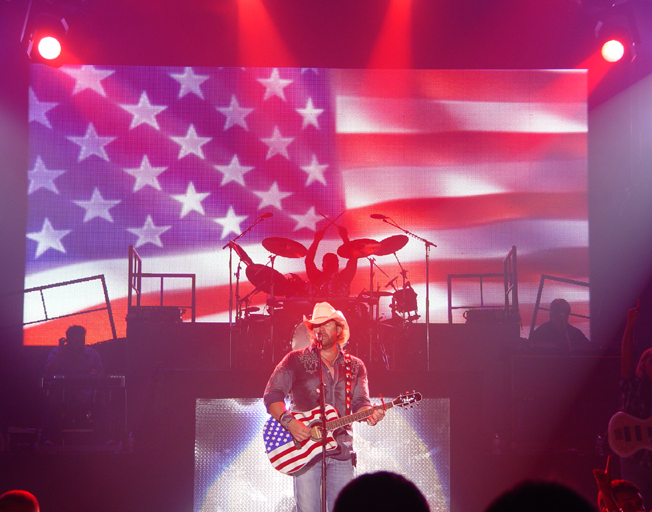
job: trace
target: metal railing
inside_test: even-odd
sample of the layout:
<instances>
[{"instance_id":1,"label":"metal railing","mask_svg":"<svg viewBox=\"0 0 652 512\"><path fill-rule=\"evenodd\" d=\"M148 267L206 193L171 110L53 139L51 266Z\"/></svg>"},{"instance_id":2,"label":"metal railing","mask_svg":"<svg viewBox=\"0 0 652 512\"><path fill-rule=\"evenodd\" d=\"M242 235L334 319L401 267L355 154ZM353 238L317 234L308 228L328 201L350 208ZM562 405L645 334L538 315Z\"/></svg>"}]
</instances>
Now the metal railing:
<instances>
[{"instance_id":1,"label":"metal railing","mask_svg":"<svg viewBox=\"0 0 652 512\"><path fill-rule=\"evenodd\" d=\"M484 273L450 274L447 277L448 295L448 322L453 324L453 311L459 309L503 309L506 319L509 315L517 317L518 311L518 286L517 263L517 251L516 246L513 246L503 260L503 273ZM480 303L460 305L453 306L453 281L457 279L474 279L478 280L480 296ZM484 282L488 279L502 279L504 292L503 300L501 304L495 304L489 305L485 304L484 291Z\"/></svg>"},{"instance_id":2,"label":"metal railing","mask_svg":"<svg viewBox=\"0 0 652 512\"><path fill-rule=\"evenodd\" d=\"M166 305L169 307L177 307L180 309L191 309L191 321L195 323L196 317L196 274L174 273L142 273L142 260L133 246L129 246L128 258L129 262L128 287L128 315L132 316L132 313L139 311L141 307L142 283L142 278L154 278L160 280L159 295L159 306L164 307L164 284L166 279L173 279L178 278L191 280L191 305ZM133 304L133 297L134 293L136 297L136 304Z\"/></svg>"},{"instance_id":3,"label":"metal railing","mask_svg":"<svg viewBox=\"0 0 652 512\"><path fill-rule=\"evenodd\" d=\"M35 287L24 290L24 294L35 292L39 292L43 308L44 318L37 320L27 322L23 322L23 325L29 325L53 320L63 318L77 316L106 310L112 331L113 339L117 339L117 335L107 288L104 274L62 282ZM45 296L42 291L49 289L77 284L92 281L99 280L102 286L104 297L104 306L94 308L67 314L54 316L49 316Z\"/></svg>"}]
</instances>

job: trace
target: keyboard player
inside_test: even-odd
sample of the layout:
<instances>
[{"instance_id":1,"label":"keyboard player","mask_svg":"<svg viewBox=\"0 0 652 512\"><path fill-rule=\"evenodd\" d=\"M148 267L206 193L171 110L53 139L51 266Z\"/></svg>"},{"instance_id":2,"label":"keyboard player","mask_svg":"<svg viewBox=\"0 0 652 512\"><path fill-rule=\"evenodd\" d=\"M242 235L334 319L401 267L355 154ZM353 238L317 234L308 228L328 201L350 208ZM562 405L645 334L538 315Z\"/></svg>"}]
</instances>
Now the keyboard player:
<instances>
[{"instance_id":1,"label":"keyboard player","mask_svg":"<svg viewBox=\"0 0 652 512\"><path fill-rule=\"evenodd\" d=\"M108 400L103 392L95 388L72 388L68 389L64 388L48 391L45 405L44 436L45 444L58 444L63 428L77 427L95 431L96 442L103 444L108 441ZM48 357L45 368L45 377L62 376L75 376L102 377L104 373L101 357L97 351L85 345L86 337L86 329L79 325L72 325L66 331L66 337L59 340L59 346L52 349Z\"/></svg>"}]
</instances>

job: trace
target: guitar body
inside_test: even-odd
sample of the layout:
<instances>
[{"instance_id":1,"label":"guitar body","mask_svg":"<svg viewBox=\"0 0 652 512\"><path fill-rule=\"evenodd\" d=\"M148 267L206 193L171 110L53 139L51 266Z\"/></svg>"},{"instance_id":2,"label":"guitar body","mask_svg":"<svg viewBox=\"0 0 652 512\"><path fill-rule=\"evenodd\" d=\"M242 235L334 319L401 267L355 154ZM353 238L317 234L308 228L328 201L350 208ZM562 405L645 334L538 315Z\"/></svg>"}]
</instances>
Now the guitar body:
<instances>
[{"instance_id":1,"label":"guitar body","mask_svg":"<svg viewBox=\"0 0 652 512\"><path fill-rule=\"evenodd\" d=\"M321 438L321 415L318 407L310 411L304 412L290 411L295 418L311 429L311 437L300 444L296 443L288 431L283 428L278 421L270 417L265 424L263 431L266 450L268 456L274 468L285 474L292 475L300 474L303 470L307 470L311 465L319 460L322 453ZM332 431L328 430L327 435L327 454L336 453L339 447ZM333 406L326 404L326 421L334 420L339 417L337 410Z\"/></svg>"},{"instance_id":2,"label":"guitar body","mask_svg":"<svg viewBox=\"0 0 652 512\"><path fill-rule=\"evenodd\" d=\"M629 414L622 412L618 412L610 419L608 427L608 439L609 445L614 452L622 457L629 457L641 449L652 450L652 418L642 420Z\"/></svg>"}]
</instances>

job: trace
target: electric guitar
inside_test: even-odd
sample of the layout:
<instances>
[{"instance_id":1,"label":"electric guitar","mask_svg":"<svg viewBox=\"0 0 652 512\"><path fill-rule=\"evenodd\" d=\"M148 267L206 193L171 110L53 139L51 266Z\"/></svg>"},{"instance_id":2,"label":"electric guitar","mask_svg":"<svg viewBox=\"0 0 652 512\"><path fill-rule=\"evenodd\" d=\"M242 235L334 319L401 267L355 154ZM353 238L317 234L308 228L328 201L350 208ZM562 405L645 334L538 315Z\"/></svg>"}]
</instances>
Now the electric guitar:
<instances>
[{"instance_id":1,"label":"electric guitar","mask_svg":"<svg viewBox=\"0 0 652 512\"><path fill-rule=\"evenodd\" d=\"M268 457L273 467L284 474L293 475L320 459L321 453L322 435L320 407L304 412L290 411L294 418L300 421L310 429L312 436L300 443L294 440L289 432L284 429L276 419L270 417L264 425L263 436ZM374 410L383 407L388 410L394 406L403 407L410 407L421 401L422 395L415 391L401 395L392 401L339 418L337 410L331 405L326 404L326 448L327 454L336 453L339 447L334 434L337 429L371 416Z\"/></svg>"},{"instance_id":2,"label":"electric guitar","mask_svg":"<svg viewBox=\"0 0 652 512\"><path fill-rule=\"evenodd\" d=\"M616 454L622 457L629 457L641 449L652 450L652 418L642 420L629 414L622 412L618 412L610 419L608 427L608 441L611 448Z\"/></svg>"}]
</instances>

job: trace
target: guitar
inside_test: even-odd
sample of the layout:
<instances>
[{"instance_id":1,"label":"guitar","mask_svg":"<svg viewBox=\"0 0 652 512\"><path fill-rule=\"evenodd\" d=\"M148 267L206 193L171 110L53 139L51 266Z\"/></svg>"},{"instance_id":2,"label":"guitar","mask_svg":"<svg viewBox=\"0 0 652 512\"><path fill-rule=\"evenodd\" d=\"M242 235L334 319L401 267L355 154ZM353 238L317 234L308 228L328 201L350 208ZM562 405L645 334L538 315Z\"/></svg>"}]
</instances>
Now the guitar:
<instances>
[{"instance_id":1,"label":"guitar","mask_svg":"<svg viewBox=\"0 0 652 512\"><path fill-rule=\"evenodd\" d=\"M611 448L616 454L622 457L629 457L641 449L652 450L652 418L642 420L629 414L622 412L618 412L610 419L608 427L608 441Z\"/></svg>"},{"instance_id":2,"label":"guitar","mask_svg":"<svg viewBox=\"0 0 652 512\"><path fill-rule=\"evenodd\" d=\"M300 443L294 440L289 432L284 429L276 419L270 417L264 425L263 434L267 455L273 467L282 473L290 475L299 473L303 469L320 459L322 439L321 416L319 407L306 412L290 411L294 418L306 425L311 431L311 437ZM410 407L420 402L422 398L421 394L415 391L401 395L392 401L349 415L340 418L336 409L330 405L326 404L326 449L328 454L336 453L339 447L334 435L336 430L357 421L363 420L371 415L375 409L382 407L389 409L395 406L400 407Z\"/></svg>"}]
</instances>

